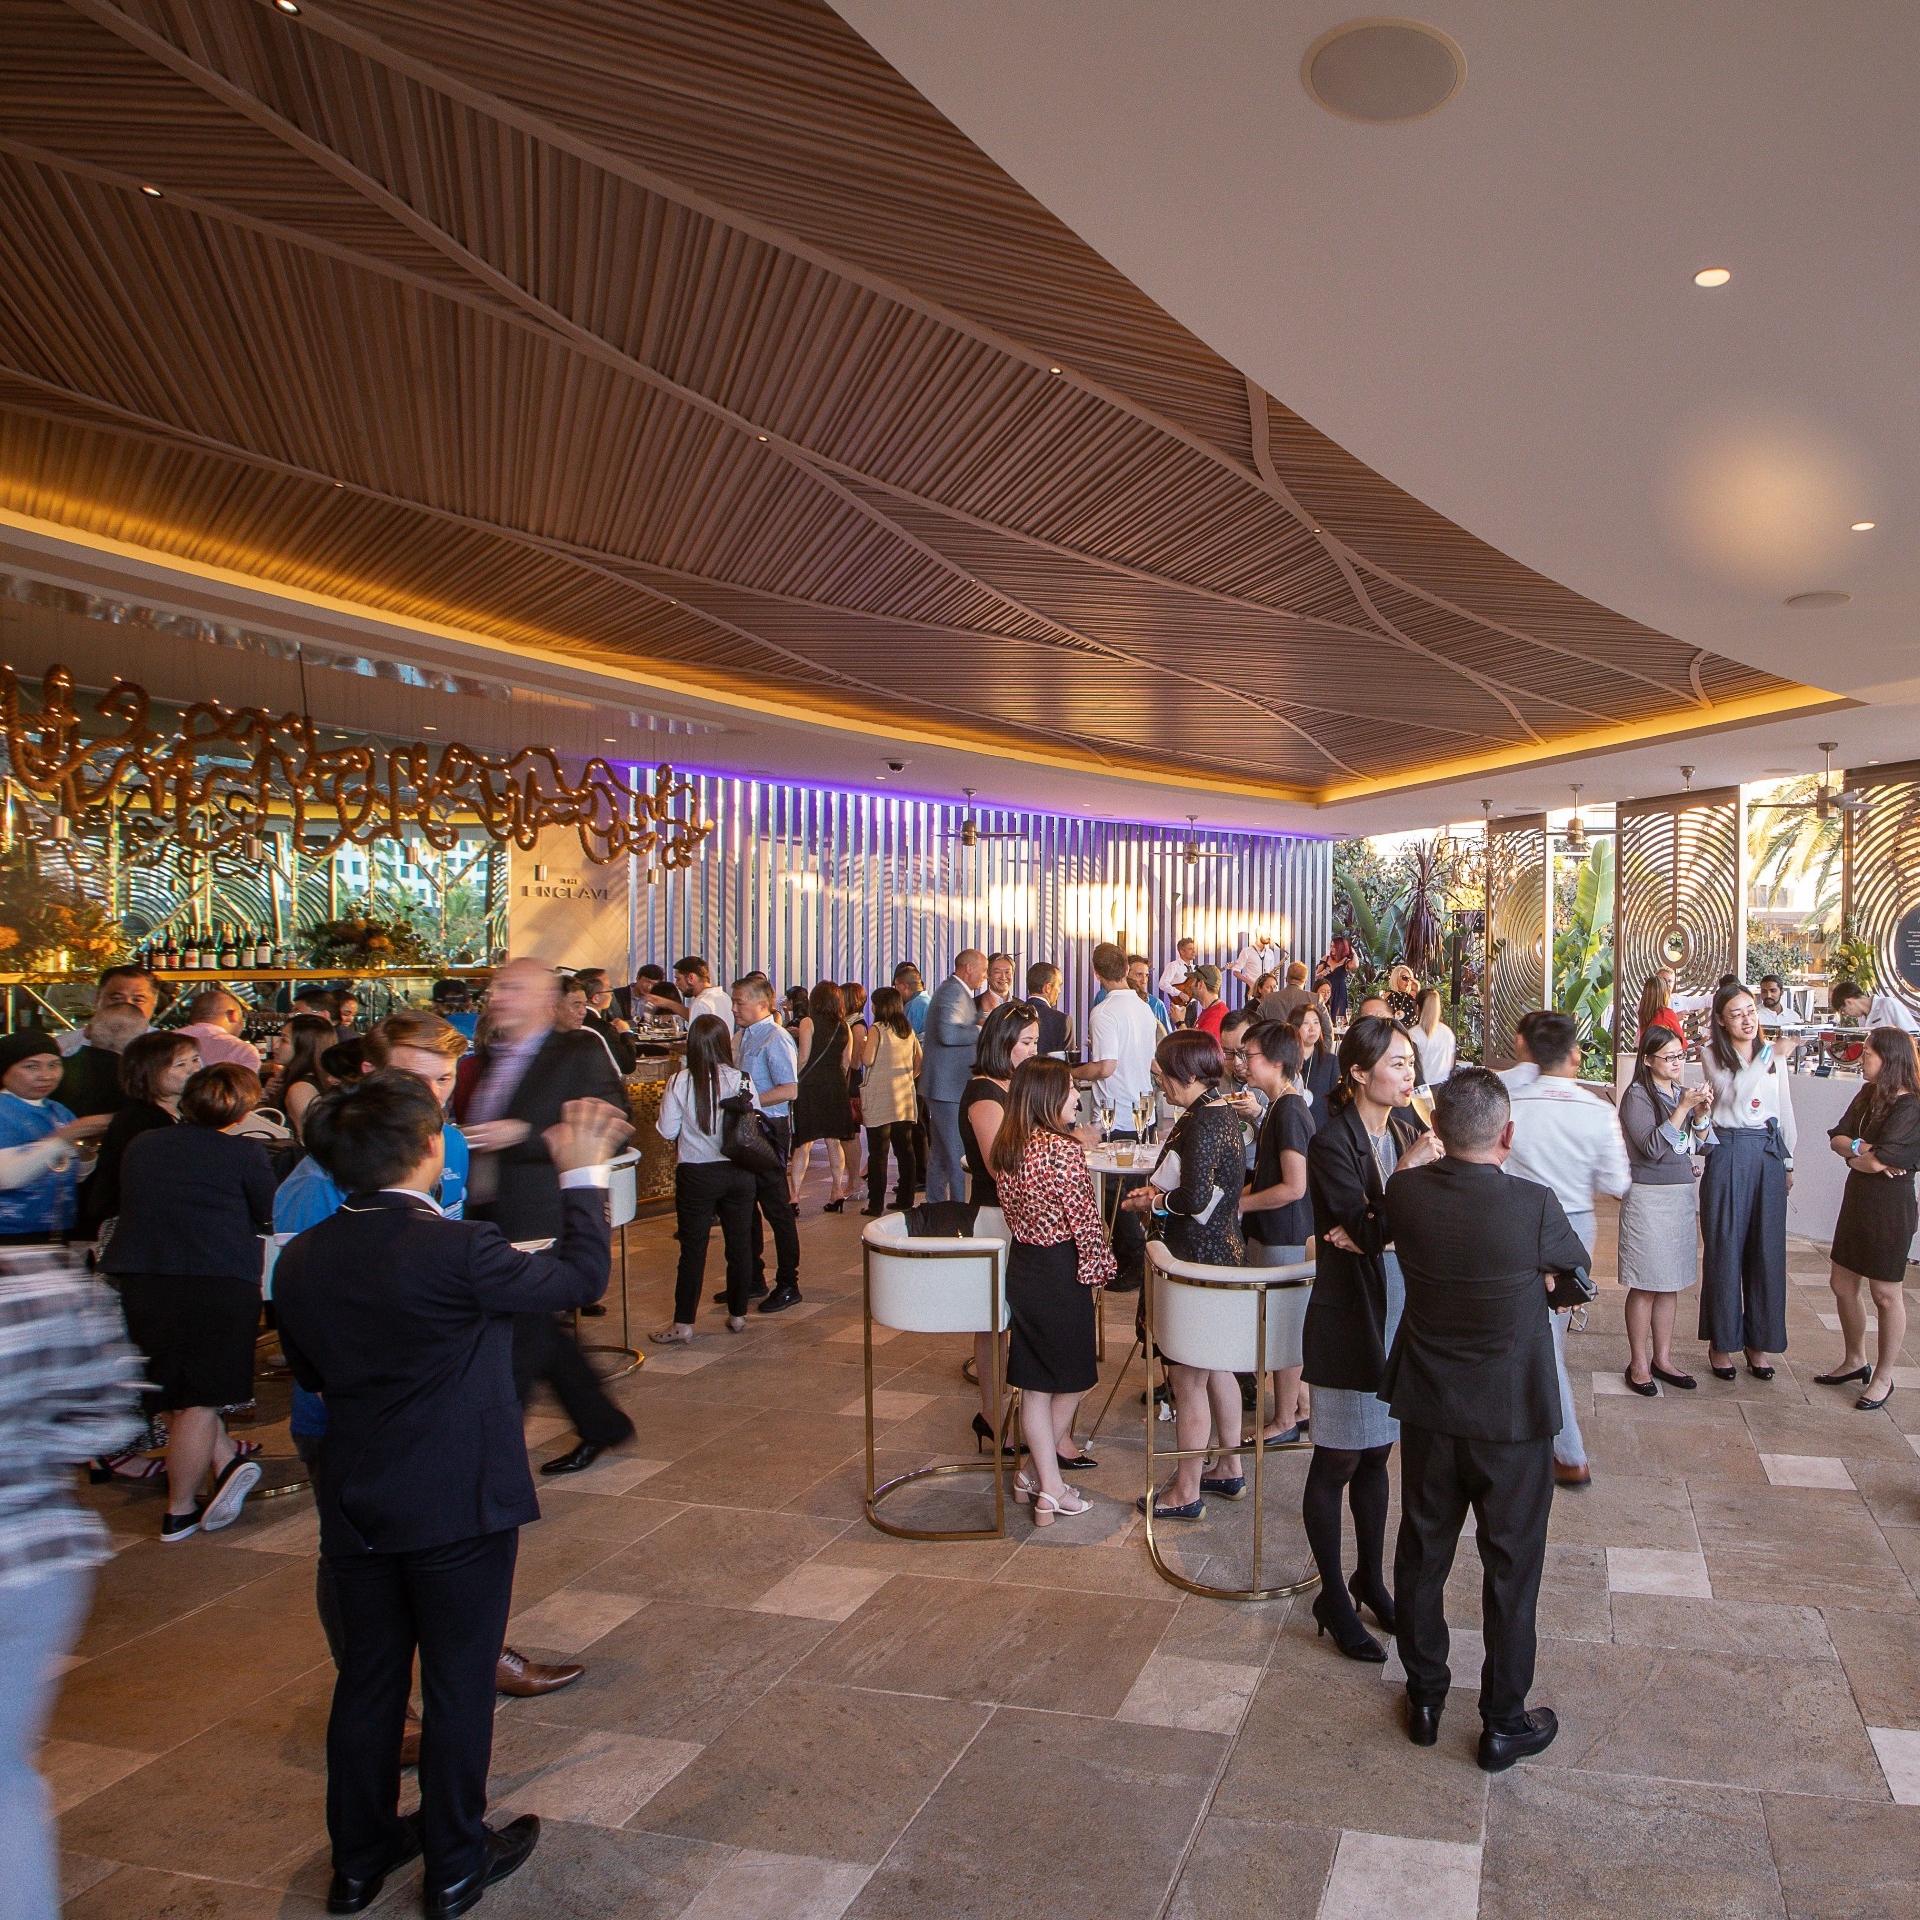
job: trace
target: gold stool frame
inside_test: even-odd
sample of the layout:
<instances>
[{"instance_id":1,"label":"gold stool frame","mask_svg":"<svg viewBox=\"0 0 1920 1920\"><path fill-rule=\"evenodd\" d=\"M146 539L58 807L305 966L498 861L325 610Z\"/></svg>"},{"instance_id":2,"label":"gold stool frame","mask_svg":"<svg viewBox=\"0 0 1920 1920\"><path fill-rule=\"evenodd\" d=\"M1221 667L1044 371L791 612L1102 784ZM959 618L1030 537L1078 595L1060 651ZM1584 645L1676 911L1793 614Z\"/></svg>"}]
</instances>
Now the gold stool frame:
<instances>
[{"instance_id":1,"label":"gold stool frame","mask_svg":"<svg viewBox=\"0 0 1920 1920\"><path fill-rule=\"evenodd\" d=\"M865 1474L864 1515L872 1527L893 1537L930 1542L1004 1539L1006 1498L1004 1445L1007 1420L1008 1397L1001 1370L998 1330L1004 1313L1007 1246L994 1240L983 1256L989 1260L989 1321L995 1332L992 1368L993 1403L997 1411L989 1462L971 1461L945 1463L913 1470L876 1486L877 1468L874 1411L873 1322L871 1299L871 1261L875 1248L862 1237ZM974 1529L925 1529L905 1527L879 1517L879 1502L902 1487L925 1480L990 1471L994 1477L994 1520L991 1527ZM889 1258L936 1259L953 1257L935 1244L889 1246L883 1250Z\"/></svg>"},{"instance_id":2,"label":"gold stool frame","mask_svg":"<svg viewBox=\"0 0 1920 1920\"><path fill-rule=\"evenodd\" d=\"M1159 1576L1182 1590L1205 1597L1238 1602L1252 1602L1292 1597L1311 1590L1320 1583L1317 1570L1293 1585L1260 1587L1263 1535L1263 1467L1265 1450L1255 1420L1253 1490L1253 1587L1227 1588L1193 1580L1171 1569L1162 1557L1155 1532L1156 1476L1155 1462L1208 1456L1228 1448L1174 1449L1155 1454L1156 1409L1150 1403L1147 1418L1145 1536L1149 1558ZM1198 1280L1184 1275L1168 1274L1173 1283L1198 1289L1257 1293L1256 1316L1255 1375L1261 1383L1256 1410L1264 1405L1264 1378L1266 1373L1268 1294L1277 1290L1307 1288L1312 1278L1276 1276L1295 1273L1294 1268L1242 1269L1251 1276L1270 1273L1277 1277L1240 1280ZM1149 1384L1153 1377L1155 1280L1160 1272L1155 1255L1164 1243L1150 1240L1146 1258L1144 1317L1144 1348Z\"/></svg>"}]
</instances>

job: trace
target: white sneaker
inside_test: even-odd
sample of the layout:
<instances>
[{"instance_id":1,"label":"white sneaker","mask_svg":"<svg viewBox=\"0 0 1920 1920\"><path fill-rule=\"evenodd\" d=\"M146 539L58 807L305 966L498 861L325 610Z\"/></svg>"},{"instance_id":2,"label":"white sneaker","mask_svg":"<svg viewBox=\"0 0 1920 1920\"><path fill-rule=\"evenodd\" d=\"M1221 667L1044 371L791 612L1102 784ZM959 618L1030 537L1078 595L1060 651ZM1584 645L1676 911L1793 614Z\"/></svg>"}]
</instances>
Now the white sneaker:
<instances>
[{"instance_id":1,"label":"white sneaker","mask_svg":"<svg viewBox=\"0 0 1920 1920\"><path fill-rule=\"evenodd\" d=\"M217 1531L231 1525L239 1517L244 1501L261 1479L261 1467L256 1460L236 1455L218 1478L212 1495L203 1512L200 1525L203 1532Z\"/></svg>"}]
</instances>

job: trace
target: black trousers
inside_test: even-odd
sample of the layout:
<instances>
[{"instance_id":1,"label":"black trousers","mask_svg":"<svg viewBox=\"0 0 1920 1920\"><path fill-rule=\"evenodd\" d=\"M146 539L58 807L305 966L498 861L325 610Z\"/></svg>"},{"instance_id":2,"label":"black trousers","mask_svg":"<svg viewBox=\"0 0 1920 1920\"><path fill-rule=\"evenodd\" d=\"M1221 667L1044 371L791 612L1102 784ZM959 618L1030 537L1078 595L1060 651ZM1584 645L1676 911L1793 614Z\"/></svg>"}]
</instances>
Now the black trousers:
<instances>
[{"instance_id":1,"label":"black trousers","mask_svg":"<svg viewBox=\"0 0 1920 1920\"><path fill-rule=\"evenodd\" d=\"M896 1166L896 1206L903 1210L912 1204L917 1169L913 1122L902 1121L866 1129L868 1160L868 1206L877 1211L883 1206L886 1188L887 1154L890 1145Z\"/></svg>"},{"instance_id":2,"label":"black trousers","mask_svg":"<svg viewBox=\"0 0 1920 1920\"><path fill-rule=\"evenodd\" d=\"M717 1217L722 1230L726 1267L727 1311L732 1318L745 1314L753 1271L753 1229L756 1190L755 1175L725 1160L711 1163L681 1163L675 1171L675 1203L679 1252L675 1291L674 1320L681 1325L692 1325L696 1318L713 1224Z\"/></svg>"},{"instance_id":3,"label":"black trousers","mask_svg":"<svg viewBox=\"0 0 1920 1920\"><path fill-rule=\"evenodd\" d=\"M633 1432L633 1422L610 1398L571 1334L550 1314L518 1314L513 1317L513 1359L516 1393L525 1405L536 1382L547 1381L583 1442L604 1448L617 1445Z\"/></svg>"},{"instance_id":4,"label":"black trousers","mask_svg":"<svg viewBox=\"0 0 1920 1920\"><path fill-rule=\"evenodd\" d=\"M780 1161L779 1170L755 1174L755 1209L752 1222L752 1259L754 1279L765 1282L764 1244L766 1227L771 1227L775 1244L777 1266L774 1287L798 1287L800 1250L796 1216L787 1183L786 1164L792 1152L792 1125L790 1116L768 1116L768 1123Z\"/></svg>"},{"instance_id":5,"label":"black trousers","mask_svg":"<svg viewBox=\"0 0 1920 1920\"><path fill-rule=\"evenodd\" d=\"M415 1552L331 1557L343 1645L328 1727L327 1814L334 1869L355 1879L381 1872L399 1849L404 1833L399 1816L400 1746L417 1650L423 1695L419 1816L428 1888L446 1887L481 1868L484 1856L483 1824L492 1744L496 1666L509 1615L518 1530L510 1529Z\"/></svg>"},{"instance_id":6,"label":"black trousers","mask_svg":"<svg viewBox=\"0 0 1920 1920\"><path fill-rule=\"evenodd\" d=\"M1520 1728L1535 1668L1537 1604L1554 1486L1552 1439L1505 1443L1463 1438L1401 1424L1401 1521L1393 1567L1397 1638L1411 1698L1428 1704L1445 1700L1450 1682L1444 1590L1467 1512L1473 1512L1483 1572L1482 1606L1486 1656L1481 1678L1480 1713L1487 1725L1501 1731Z\"/></svg>"},{"instance_id":7,"label":"black trousers","mask_svg":"<svg viewBox=\"0 0 1920 1920\"><path fill-rule=\"evenodd\" d=\"M336 1583L332 1563L325 1555L316 1557L315 1595L316 1613L329 1646L331 1660L337 1671L344 1665L344 1642ZM296 1434L291 1436L298 1456L306 1469L316 1502L319 1496L321 1438L317 1436Z\"/></svg>"}]
</instances>

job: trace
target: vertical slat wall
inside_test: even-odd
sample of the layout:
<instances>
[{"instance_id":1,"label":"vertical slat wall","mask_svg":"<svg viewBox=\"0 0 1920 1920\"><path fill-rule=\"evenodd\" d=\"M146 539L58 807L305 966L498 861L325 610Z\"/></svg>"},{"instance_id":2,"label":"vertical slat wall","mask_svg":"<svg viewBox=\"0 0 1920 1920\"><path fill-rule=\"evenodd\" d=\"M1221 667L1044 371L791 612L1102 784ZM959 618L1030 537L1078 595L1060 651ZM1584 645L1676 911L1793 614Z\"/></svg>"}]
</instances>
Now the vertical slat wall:
<instances>
[{"instance_id":1,"label":"vertical slat wall","mask_svg":"<svg viewBox=\"0 0 1920 1920\"><path fill-rule=\"evenodd\" d=\"M1091 952L1098 941L1117 937L1163 966L1179 937L1192 933L1203 959L1226 965L1253 934L1270 934L1296 958L1315 959L1330 937L1331 841L1250 833L1201 833L1198 845L1225 857L1184 862L1185 831L981 808L981 833L1012 835L962 845L963 807L905 797L693 774L701 813L715 825L696 865L636 890L634 952L666 966L685 953L705 956L720 980L761 968L782 988L826 978L884 986L900 960L914 960L934 985L962 947L1010 951L1020 967L1050 959L1066 974L1062 1002L1082 1033L1092 993Z\"/></svg>"}]
</instances>

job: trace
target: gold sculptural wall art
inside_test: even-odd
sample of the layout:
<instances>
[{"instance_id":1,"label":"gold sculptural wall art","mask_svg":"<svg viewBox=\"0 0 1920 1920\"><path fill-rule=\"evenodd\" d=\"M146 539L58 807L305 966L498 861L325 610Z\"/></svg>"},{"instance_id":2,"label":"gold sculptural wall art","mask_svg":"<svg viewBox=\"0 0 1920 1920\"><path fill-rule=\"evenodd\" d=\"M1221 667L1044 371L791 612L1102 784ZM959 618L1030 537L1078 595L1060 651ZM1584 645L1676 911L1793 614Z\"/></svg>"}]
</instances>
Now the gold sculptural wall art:
<instances>
[{"instance_id":1,"label":"gold sculptural wall art","mask_svg":"<svg viewBox=\"0 0 1920 1920\"><path fill-rule=\"evenodd\" d=\"M185 708L171 731L156 725L151 696L139 685L117 678L83 721L70 671L55 665L45 673L39 710L28 710L14 669L0 667L0 751L9 778L52 810L54 838L105 831L111 821L139 848L168 842L188 855L254 856L267 833L287 829L302 860L323 860L344 847L417 840L442 853L478 829L493 841L531 849L544 829L573 828L587 860L603 865L634 856L649 876L691 867L712 827L696 816L694 786L664 764L630 787L604 759L588 759L575 780L552 748L528 746L508 755L488 755L456 742L322 745L312 716L202 701Z\"/></svg>"}]
</instances>

